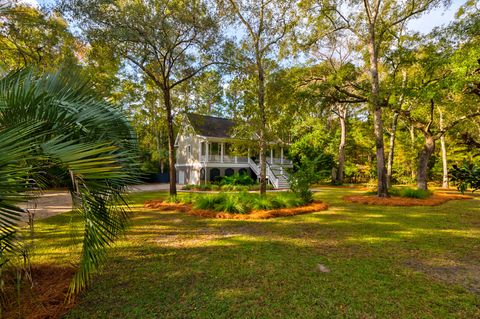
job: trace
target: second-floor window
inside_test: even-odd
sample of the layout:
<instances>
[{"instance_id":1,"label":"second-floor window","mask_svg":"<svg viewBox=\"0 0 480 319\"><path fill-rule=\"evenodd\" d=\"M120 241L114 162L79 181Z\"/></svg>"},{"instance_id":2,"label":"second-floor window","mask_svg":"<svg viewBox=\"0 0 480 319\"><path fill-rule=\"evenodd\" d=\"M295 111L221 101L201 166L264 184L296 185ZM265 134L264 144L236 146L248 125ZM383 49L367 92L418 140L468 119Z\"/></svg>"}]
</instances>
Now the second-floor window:
<instances>
[{"instance_id":1,"label":"second-floor window","mask_svg":"<svg viewBox=\"0 0 480 319\"><path fill-rule=\"evenodd\" d=\"M201 142L201 156L205 156L206 154L206 142Z\"/></svg>"},{"instance_id":2,"label":"second-floor window","mask_svg":"<svg viewBox=\"0 0 480 319\"><path fill-rule=\"evenodd\" d=\"M191 145L187 145L187 156L190 157L191 157Z\"/></svg>"},{"instance_id":3,"label":"second-floor window","mask_svg":"<svg viewBox=\"0 0 480 319\"><path fill-rule=\"evenodd\" d=\"M221 151L221 148L220 143L214 142L213 142L209 145L210 147L210 154L213 155L220 155Z\"/></svg>"}]
</instances>

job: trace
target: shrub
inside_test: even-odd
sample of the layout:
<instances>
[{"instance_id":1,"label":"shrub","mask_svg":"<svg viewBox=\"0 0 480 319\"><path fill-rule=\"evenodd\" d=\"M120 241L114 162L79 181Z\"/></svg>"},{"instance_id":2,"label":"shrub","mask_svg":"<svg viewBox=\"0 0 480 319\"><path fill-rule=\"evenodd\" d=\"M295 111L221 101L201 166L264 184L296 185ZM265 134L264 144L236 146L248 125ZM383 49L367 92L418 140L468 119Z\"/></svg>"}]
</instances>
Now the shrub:
<instances>
[{"instance_id":1,"label":"shrub","mask_svg":"<svg viewBox=\"0 0 480 319\"><path fill-rule=\"evenodd\" d=\"M249 186L249 190L252 191L259 191L260 189L260 185L258 184L253 185ZM274 187L270 184L267 184L266 187L267 190L272 190L273 188Z\"/></svg>"},{"instance_id":2,"label":"shrub","mask_svg":"<svg viewBox=\"0 0 480 319\"><path fill-rule=\"evenodd\" d=\"M401 193L401 196L404 197L413 198L424 199L429 197L433 194L429 191L427 190L408 188L404 188Z\"/></svg>"},{"instance_id":3,"label":"shrub","mask_svg":"<svg viewBox=\"0 0 480 319\"><path fill-rule=\"evenodd\" d=\"M252 209L249 205L249 201L245 200L245 199L243 194L237 195L239 194L227 194L224 198L224 199L223 203L219 204L217 209L214 210L217 210L232 213L244 214L249 212Z\"/></svg>"},{"instance_id":4,"label":"shrub","mask_svg":"<svg viewBox=\"0 0 480 319\"><path fill-rule=\"evenodd\" d=\"M307 203L309 201L306 201L302 198L291 192L283 192L281 193L275 194L275 195L271 197L270 201L271 205L271 208L282 208L295 207L303 205Z\"/></svg>"},{"instance_id":5,"label":"shrub","mask_svg":"<svg viewBox=\"0 0 480 319\"><path fill-rule=\"evenodd\" d=\"M194 207L198 209L207 209L214 210L218 204L222 203L225 199L224 198L226 194L222 193L218 193L220 194L211 194L199 196L196 197L194 201Z\"/></svg>"},{"instance_id":6,"label":"shrub","mask_svg":"<svg viewBox=\"0 0 480 319\"><path fill-rule=\"evenodd\" d=\"M263 196L254 195L256 196L251 199L253 199L252 203L252 207L257 210L265 210L272 209L273 207L271 200L272 199L266 196L261 197Z\"/></svg>"},{"instance_id":7,"label":"shrub","mask_svg":"<svg viewBox=\"0 0 480 319\"><path fill-rule=\"evenodd\" d=\"M269 210L273 209L295 207L300 206L306 203L303 199L298 197L295 193L280 193L263 197L257 194L251 194L244 192L240 193L219 193L215 194L201 195L190 197L190 200L193 201L194 207L198 209L211 210L231 213L242 214L248 213L252 210Z\"/></svg>"},{"instance_id":8,"label":"shrub","mask_svg":"<svg viewBox=\"0 0 480 319\"><path fill-rule=\"evenodd\" d=\"M296 171L290 174L289 178L290 186L291 190L305 202L311 202L313 199L313 194L310 190L311 185L317 181L318 177L316 170L316 163L313 161L308 161L304 160L302 165L298 166Z\"/></svg>"},{"instance_id":9,"label":"shrub","mask_svg":"<svg viewBox=\"0 0 480 319\"><path fill-rule=\"evenodd\" d=\"M245 174L240 174L236 173L230 176L228 176L222 177L221 182L220 180L220 185L253 185L256 183L255 182L249 175Z\"/></svg>"},{"instance_id":10,"label":"shrub","mask_svg":"<svg viewBox=\"0 0 480 319\"><path fill-rule=\"evenodd\" d=\"M426 190L410 188L406 187L401 187L403 188L392 188L389 190L389 194L393 196L397 196L401 197L412 198L424 199L429 197L433 194L430 191Z\"/></svg>"},{"instance_id":11,"label":"shrub","mask_svg":"<svg viewBox=\"0 0 480 319\"><path fill-rule=\"evenodd\" d=\"M473 164L465 164L461 167L457 167L459 166L454 165L451 171L451 180L457 183L458 190L462 192L462 194L466 191L468 187L472 188L472 192L476 191L476 190L480 189L480 167Z\"/></svg>"},{"instance_id":12,"label":"shrub","mask_svg":"<svg viewBox=\"0 0 480 319\"><path fill-rule=\"evenodd\" d=\"M248 191L250 190L249 186L243 185L231 185L228 184L220 186L220 189L223 191Z\"/></svg>"}]
</instances>

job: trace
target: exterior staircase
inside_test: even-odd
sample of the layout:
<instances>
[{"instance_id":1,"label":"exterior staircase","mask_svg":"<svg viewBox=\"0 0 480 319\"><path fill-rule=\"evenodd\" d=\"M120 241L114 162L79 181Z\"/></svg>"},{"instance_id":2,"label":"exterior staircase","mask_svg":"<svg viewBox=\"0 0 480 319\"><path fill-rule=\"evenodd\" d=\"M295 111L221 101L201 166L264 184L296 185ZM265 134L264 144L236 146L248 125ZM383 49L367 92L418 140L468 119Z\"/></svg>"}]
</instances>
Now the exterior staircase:
<instances>
[{"instance_id":1,"label":"exterior staircase","mask_svg":"<svg viewBox=\"0 0 480 319\"><path fill-rule=\"evenodd\" d=\"M266 166L266 176L268 180L272 185L276 189L283 189L291 187L288 181L288 174L286 170L287 165L276 164L272 164L267 161ZM248 162L250 167L254 173L258 176L260 176L260 168L259 164L250 158L249 157Z\"/></svg>"}]
</instances>

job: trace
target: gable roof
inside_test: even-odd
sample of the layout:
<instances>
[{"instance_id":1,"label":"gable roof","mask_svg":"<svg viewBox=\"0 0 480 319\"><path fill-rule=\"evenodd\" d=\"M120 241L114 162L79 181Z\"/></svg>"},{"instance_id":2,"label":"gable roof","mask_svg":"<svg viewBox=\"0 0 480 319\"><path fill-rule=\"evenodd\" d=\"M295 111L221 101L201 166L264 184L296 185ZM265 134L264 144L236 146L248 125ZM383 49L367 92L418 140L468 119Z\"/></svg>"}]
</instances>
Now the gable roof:
<instances>
[{"instance_id":1,"label":"gable roof","mask_svg":"<svg viewBox=\"0 0 480 319\"><path fill-rule=\"evenodd\" d=\"M210 116L203 115L192 113L187 113L186 115L190 123L197 134L207 137L232 138L234 126L236 125L234 121L230 119Z\"/></svg>"}]
</instances>

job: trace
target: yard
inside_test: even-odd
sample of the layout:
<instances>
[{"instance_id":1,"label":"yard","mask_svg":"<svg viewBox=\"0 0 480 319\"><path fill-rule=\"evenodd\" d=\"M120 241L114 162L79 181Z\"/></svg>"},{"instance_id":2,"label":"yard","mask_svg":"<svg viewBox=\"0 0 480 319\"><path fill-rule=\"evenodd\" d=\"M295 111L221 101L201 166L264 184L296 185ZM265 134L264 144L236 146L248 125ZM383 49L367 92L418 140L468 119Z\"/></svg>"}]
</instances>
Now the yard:
<instances>
[{"instance_id":1,"label":"yard","mask_svg":"<svg viewBox=\"0 0 480 319\"><path fill-rule=\"evenodd\" d=\"M337 188L323 188L314 196L330 205L327 211L290 217L256 221L206 219L175 212L157 212L143 208L143 201L163 197L166 193L141 193L130 196L134 212L131 229L111 248L106 266L95 278L93 284L77 301L67 318L345 318L480 318L480 207L478 198L471 200L452 201L437 207L393 207L367 206L343 202L342 196L360 193L359 189ZM68 213L37 222L34 256L31 261L35 265L69 265L80 247L80 242L72 248L71 232L77 218ZM328 268L330 272L319 271L319 263Z\"/></svg>"}]
</instances>

